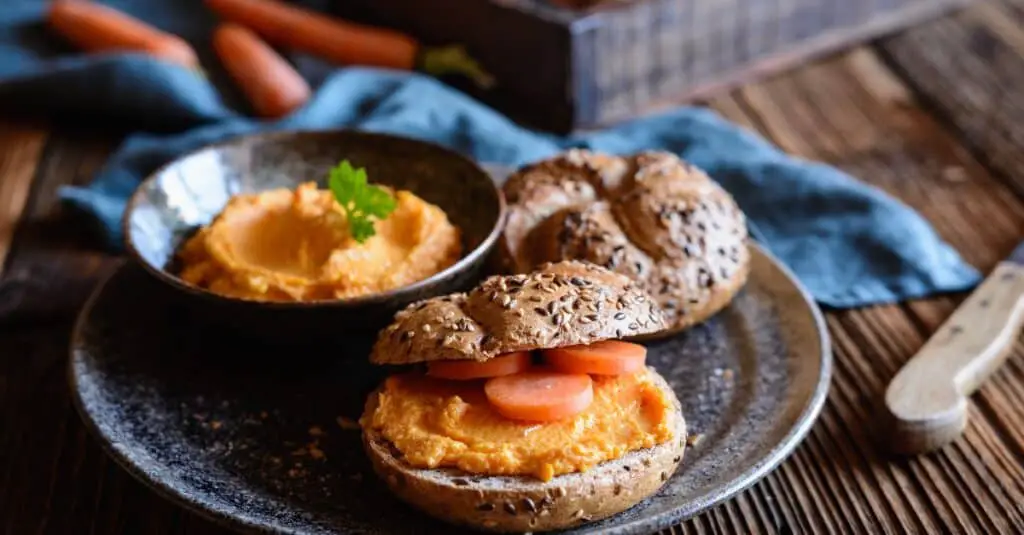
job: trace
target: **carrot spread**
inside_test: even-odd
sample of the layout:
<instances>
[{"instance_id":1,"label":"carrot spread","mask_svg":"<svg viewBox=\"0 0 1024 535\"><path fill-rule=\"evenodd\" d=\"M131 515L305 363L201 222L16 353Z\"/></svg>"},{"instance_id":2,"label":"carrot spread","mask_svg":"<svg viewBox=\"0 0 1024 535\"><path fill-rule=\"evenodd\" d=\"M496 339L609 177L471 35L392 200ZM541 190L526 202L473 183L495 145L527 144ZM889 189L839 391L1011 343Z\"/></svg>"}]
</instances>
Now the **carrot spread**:
<instances>
[{"instance_id":1,"label":"carrot spread","mask_svg":"<svg viewBox=\"0 0 1024 535\"><path fill-rule=\"evenodd\" d=\"M483 475L531 475L545 481L562 474L584 471L600 463L616 459L632 451L653 447L672 439L671 419L675 408L670 397L653 382L653 372L646 369L631 374L593 377L593 400L586 409L570 417L542 423L513 420L500 415L488 400L481 381L450 381L412 374L391 376L379 394L376 409L364 415L362 425L376 430L402 453L404 462L416 468L448 467Z\"/></svg>"},{"instance_id":2,"label":"carrot spread","mask_svg":"<svg viewBox=\"0 0 1024 535\"><path fill-rule=\"evenodd\" d=\"M345 212L328 190L321 190L312 182L298 186L297 190L282 189L233 197L216 219L187 242L180 253L182 280L224 295L255 300L296 301L347 298L390 290L416 282L445 269L458 260L461 250L459 230L450 223L444 211L409 192L399 191L394 194L396 208L384 219L373 222L374 233L362 241L354 239Z\"/></svg>"}]
</instances>

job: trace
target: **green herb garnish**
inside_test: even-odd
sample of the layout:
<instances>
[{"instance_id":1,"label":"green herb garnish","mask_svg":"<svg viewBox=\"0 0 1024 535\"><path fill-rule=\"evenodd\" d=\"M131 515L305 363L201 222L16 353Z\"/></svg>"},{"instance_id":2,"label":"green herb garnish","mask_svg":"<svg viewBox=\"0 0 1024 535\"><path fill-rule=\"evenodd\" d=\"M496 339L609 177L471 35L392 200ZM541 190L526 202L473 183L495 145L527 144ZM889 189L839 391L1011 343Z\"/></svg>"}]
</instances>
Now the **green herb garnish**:
<instances>
[{"instance_id":1,"label":"green herb garnish","mask_svg":"<svg viewBox=\"0 0 1024 535\"><path fill-rule=\"evenodd\" d=\"M396 200L385 188L368 184L366 171L362 168L355 168L346 160L330 170L328 184L335 198L346 214L350 234L357 242L362 243L375 234L374 219L380 220L385 218L396 209Z\"/></svg>"}]
</instances>

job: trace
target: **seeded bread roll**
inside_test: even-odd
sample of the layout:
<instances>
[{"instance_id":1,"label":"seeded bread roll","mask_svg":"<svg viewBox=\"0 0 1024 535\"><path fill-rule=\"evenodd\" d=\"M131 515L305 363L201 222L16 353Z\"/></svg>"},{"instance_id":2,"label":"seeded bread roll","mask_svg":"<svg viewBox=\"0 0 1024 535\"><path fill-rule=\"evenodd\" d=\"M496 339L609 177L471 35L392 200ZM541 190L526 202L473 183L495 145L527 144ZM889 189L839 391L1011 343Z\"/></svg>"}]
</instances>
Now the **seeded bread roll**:
<instances>
[{"instance_id":1,"label":"seeded bread roll","mask_svg":"<svg viewBox=\"0 0 1024 535\"><path fill-rule=\"evenodd\" d=\"M632 278L658 301L670 328L683 328L703 321L727 305L747 280L750 259L745 218L731 196L703 172L668 152L645 151L629 157L610 156L582 150L572 150L553 158L527 166L510 176L503 189L510 204L508 221L501 243L502 266L510 272L529 272L535 265L569 259L587 260Z\"/></svg>"},{"instance_id":2,"label":"seeded bread roll","mask_svg":"<svg viewBox=\"0 0 1024 535\"><path fill-rule=\"evenodd\" d=\"M543 264L530 274L489 277L469 293L433 298L412 304L397 314L393 323L381 332L369 359L374 364L405 364L441 360L486 360L503 353L590 343L602 340L653 333L665 328L664 316L650 295L628 278L592 264L574 261Z\"/></svg>"},{"instance_id":3,"label":"seeded bread roll","mask_svg":"<svg viewBox=\"0 0 1024 535\"><path fill-rule=\"evenodd\" d=\"M426 513L451 523L498 532L536 532L565 528L604 518L628 509L660 489L676 470L684 455L686 431L678 400L665 380L651 368L656 384L667 392L674 403L672 426L674 438L653 448L631 452L616 460L603 463L587 471L558 476L546 482L530 477L504 476L478 476L452 469L414 469L402 462L401 455L380 434L371 429L363 429L364 446L375 471L398 497ZM375 392L367 399L366 414L372 414L376 407L378 397Z\"/></svg>"}]
</instances>

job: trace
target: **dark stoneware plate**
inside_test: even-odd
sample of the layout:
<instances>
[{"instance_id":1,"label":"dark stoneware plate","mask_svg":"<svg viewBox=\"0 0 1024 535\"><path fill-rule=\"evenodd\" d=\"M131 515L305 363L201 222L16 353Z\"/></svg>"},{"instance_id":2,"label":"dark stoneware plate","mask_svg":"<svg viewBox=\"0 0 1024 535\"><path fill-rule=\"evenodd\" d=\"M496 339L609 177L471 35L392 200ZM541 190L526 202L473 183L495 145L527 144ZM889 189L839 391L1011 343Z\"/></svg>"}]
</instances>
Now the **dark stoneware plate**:
<instances>
[{"instance_id":1,"label":"dark stoneware plate","mask_svg":"<svg viewBox=\"0 0 1024 535\"><path fill-rule=\"evenodd\" d=\"M376 479L362 453L358 431L351 429L367 394L381 378L383 371L364 364L373 333L330 351L295 345L277 347L238 339L191 321L167 297L168 289L133 264L125 264L99 289L83 311L73 337L69 372L75 401L87 426L129 472L172 500L216 521L244 530L313 534L340 533L452 533L456 531L418 513L394 499ZM687 453L680 469L658 494L626 512L600 522L581 526L576 532L639 533L652 531L723 501L762 477L785 457L809 430L826 396L832 359L820 312L781 266L756 247L750 281L732 305L703 325L679 335L650 343L649 361L670 381L682 402L690 433L703 436Z\"/></svg>"}]
</instances>

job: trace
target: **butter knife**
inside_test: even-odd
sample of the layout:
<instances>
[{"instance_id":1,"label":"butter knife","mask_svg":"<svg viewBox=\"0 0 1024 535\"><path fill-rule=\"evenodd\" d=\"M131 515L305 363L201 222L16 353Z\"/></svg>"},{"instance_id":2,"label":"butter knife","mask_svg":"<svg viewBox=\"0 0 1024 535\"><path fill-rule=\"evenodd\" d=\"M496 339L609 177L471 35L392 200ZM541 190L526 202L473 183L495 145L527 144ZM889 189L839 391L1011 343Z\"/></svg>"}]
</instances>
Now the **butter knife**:
<instances>
[{"instance_id":1,"label":"butter knife","mask_svg":"<svg viewBox=\"0 0 1024 535\"><path fill-rule=\"evenodd\" d=\"M902 454L916 454L935 450L954 440L962 433L967 423L967 399L1006 359L1017 340L1024 321L1024 241L1008 257L998 265L898 373L889 384L885 397L886 418L885 439L891 451Z\"/></svg>"}]
</instances>

